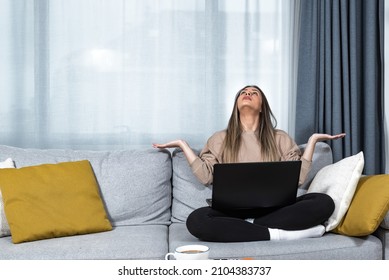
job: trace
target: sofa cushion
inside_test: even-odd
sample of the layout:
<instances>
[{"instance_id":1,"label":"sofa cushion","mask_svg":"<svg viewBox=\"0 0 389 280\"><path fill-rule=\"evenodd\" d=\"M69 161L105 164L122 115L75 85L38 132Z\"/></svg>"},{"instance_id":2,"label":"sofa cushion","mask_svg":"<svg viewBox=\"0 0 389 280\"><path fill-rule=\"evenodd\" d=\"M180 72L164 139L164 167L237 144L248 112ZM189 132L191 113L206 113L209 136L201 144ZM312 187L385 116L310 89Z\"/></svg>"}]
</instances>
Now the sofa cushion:
<instances>
[{"instance_id":1,"label":"sofa cushion","mask_svg":"<svg viewBox=\"0 0 389 280\"><path fill-rule=\"evenodd\" d=\"M371 234L376 230L389 210L389 174L377 175L365 176L360 179L349 208L345 216L339 225L334 230L335 232L351 236L362 236Z\"/></svg>"},{"instance_id":2,"label":"sofa cushion","mask_svg":"<svg viewBox=\"0 0 389 280\"><path fill-rule=\"evenodd\" d=\"M128 260L162 260L168 251L168 227L165 225L146 225L144 226L124 226L114 227L113 230L105 232L42 240L17 244L13 244L10 237L0 238L0 259L25 260L109 260L113 259Z\"/></svg>"},{"instance_id":3,"label":"sofa cushion","mask_svg":"<svg viewBox=\"0 0 389 280\"><path fill-rule=\"evenodd\" d=\"M169 228L169 243L170 251L179 246L186 244L204 244L210 248L210 253L209 257L212 259L240 259L244 258L263 259L269 259L273 260L282 259L312 260L321 259L334 260L338 259L342 260L359 259L373 259L377 260L382 258L382 245L380 241L377 237L371 235L362 238L356 237L352 237L331 233L327 233L323 236L319 238L309 238L290 241L268 241L223 243L217 242L208 242L202 241L192 236L188 231L185 224L181 223L173 223Z\"/></svg>"},{"instance_id":4,"label":"sofa cushion","mask_svg":"<svg viewBox=\"0 0 389 280\"><path fill-rule=\"evenodd\" d=\"M199 182L193 173L189 165L185 156L181 150L177 149L173 152L172 162L173 166L173 174L172 179L173 191L172 214L172 222L185 222L189 214L194 210L201 207L207 206L206 199L211 198L212 194L212 186L208 187ZM199 154L199 150L194 149L195 154Z\"/></svg>"},{"instance_id":5,"label":"sofa cushion","mask_svg":"<svg viewBox=\"0 0 389 280\"><path fill-rule=\"evenodd\" d=\"M10 234L10 231L7 219L6 218L4 210L3 199L1 189L0 190L0 237L7 236L11 235ZM0 168L15 168L13 160L10 158L9 158L2 162L0 162Z\"/></svg>"},{"instance_id":6,"label":"sofa cushion","mask_svg":"<svg viewBox=\"0 0 389 280\"><path fill-rule=\"evenodd\" d=\"M12 234L12 239L14 243L57 237L106 231L112 229L104 208L93 172L89 162L85 160L76 162L66 162L55 164L46 164L15 169L10 168L0 170L0 187L3 193L4 207Z\"/></svg>"},{"instance_id":7,"label":"sofa cushion","mask_svg":"<svg viewBox=\"0 0 389 280\"><path fill-rule=\"evenodd\" d=\"M340 222L348 209L354 194L364 166L364 162L363 151L355 155L345 158L331 165L325 167L318 172L311 184L308 190L308 193L316 192L328 194L333 200L335 204L335 210L325 223L326 231L329 231L335 228Z\"/></svg>"},{"instance_id":8,"label":"sofa cushion","mask_svg":"<svg viewBox=\"0 0 389 280\"><path fill-rule=\"evenodd\" d=\"M49 163L54 163L68 161L89 160L91 164L101 191L101 195L111 222L115 226L120 225L159 224L168 225L170 222L171 190L171 178L172 170L170 153L166 150L147 149L143 150L92 151L71 150L57 149L25 149L0 145L0 156L5 157L11 157L14 161L17 168L21 167Z\"/></svg>"}]
</instances>

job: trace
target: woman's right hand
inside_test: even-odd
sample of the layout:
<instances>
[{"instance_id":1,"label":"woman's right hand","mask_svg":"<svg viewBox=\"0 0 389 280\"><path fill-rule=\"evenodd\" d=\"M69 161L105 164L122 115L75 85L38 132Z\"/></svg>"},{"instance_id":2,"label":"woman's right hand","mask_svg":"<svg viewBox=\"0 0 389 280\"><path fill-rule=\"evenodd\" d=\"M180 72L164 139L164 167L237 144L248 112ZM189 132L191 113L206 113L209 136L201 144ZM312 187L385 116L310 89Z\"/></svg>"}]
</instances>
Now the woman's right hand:
<instances>
[{"instance_id":1,"label":"woman's right hand","mask_svg":"<svg viewBox=\"0 0 389 280\"><path fill-rule=\"evenodd\" d=\"M197 157L197 156L190 147L186 141L182 140L175 140L162 144L153 143L152 146L155 148L163 149L164 148L180 148L184 153L187 159L189 164L193 163L193 162Z\"/></svg>"},{"instance_id":2,"label":"woman's right hand","mask_svg":"<svg viewBox=\"0 0 389 280\"><path fill-rule=\"evenodd\" d=\"M154 143L151 145L155 148L161 148L159 149L166 148L182 148L185 141L181 140L175 140L173 141L172 141L165 143L162 144Z\"/></svg>"}]
</instances>

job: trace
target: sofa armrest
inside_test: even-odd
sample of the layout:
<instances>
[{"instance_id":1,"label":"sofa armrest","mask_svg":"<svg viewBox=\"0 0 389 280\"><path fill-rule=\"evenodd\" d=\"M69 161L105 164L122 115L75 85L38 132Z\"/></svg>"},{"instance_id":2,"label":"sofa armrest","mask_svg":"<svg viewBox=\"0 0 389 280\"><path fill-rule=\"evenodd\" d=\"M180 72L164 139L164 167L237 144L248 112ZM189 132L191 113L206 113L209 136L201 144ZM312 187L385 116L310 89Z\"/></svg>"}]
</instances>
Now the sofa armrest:
<instances>
[{"instance_id":1,"label":"sofa armrest","mask_svg":"<svg viewBox=\"0 0 389 280\"><path fill-rule=\"evenodd\" d=\"M382 245L382 259L387 260L389 259L389 230L381 227L380 227L372 234L375 236L381 241Z\"/></svg>"},{"instance_id":2,"label":"sofa armrest","mask_svg":"<svg viewBox=\"0 0 389 280\"><path fill-rule=\"evenodd\" d=\"M374 233L374 235L380 239L382 243L383 247L383 252L382 252L384 261L385 260L389 260L389 211L388 211L385 216L383 220L378 228Z\"/></svg>"}]
</instances>

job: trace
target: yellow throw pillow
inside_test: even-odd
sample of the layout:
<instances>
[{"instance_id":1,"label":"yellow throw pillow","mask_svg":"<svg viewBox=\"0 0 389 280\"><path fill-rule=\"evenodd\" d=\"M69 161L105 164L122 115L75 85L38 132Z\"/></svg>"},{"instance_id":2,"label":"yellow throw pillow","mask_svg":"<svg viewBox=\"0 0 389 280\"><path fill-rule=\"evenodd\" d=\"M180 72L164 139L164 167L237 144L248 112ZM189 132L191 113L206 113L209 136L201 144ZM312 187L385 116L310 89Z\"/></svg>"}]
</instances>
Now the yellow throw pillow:
<instances>
[{"instance_id":1,"label":"yellow throw pillow","mask_svg":"<svg viewBox=\"0 0 389 280\"><path fill-rule=\"evenodd\" d=\"M111 230L112 226L107 216L93 171L89 161L66 162L55 164L46 164L15 169L0 169L0 186L3 196L5 213L10 227L13 243L18 243L28 241L81 234L92 233Z\"/></svg>"},{"instance_id":2,"label":"yellow throw pillow","mask_svg":"<svg viewBox=\"0 0 389 280\"><path fill-rule=\"evenodd\" d=\"M333 230L334 232L350 236L365 236L374 232L378 227L384 218L389 209L389 174L383 174L381 175L374 175L362 177L360 179L354 196L347 213L339 225Z\"/></svg>"}]
</instances>

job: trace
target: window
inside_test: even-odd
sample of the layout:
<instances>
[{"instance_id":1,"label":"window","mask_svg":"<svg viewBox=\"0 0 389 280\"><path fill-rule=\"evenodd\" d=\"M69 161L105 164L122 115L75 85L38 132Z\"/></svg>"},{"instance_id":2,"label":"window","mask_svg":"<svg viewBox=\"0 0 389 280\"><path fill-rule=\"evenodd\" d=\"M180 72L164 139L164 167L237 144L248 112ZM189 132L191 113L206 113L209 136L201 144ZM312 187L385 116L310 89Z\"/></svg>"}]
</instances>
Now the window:
<instances>
[{"instance_id":1,"label":"window","mask_svg":"<svg viewBox=\"0 0 389 280\"><path fill-rule=\"evenodd\" d=\"M292 133L290 116L293 109L293 67L294 4L287 0L268 1L234 0L205 1L193 0L109 0L92 1L62 0L20 1L0 0L0 43L2 64L0 68L0 89L6 96L1 105L0 140L6 144L31 147L55 147L99 149L150 147L152 142L162 142L179 138L186 139L193 147L202 147L211 134L226 127L236 92L247 84L257 84L265 93L278 120L278 127Z\"/></svg>"}]
</instances>

